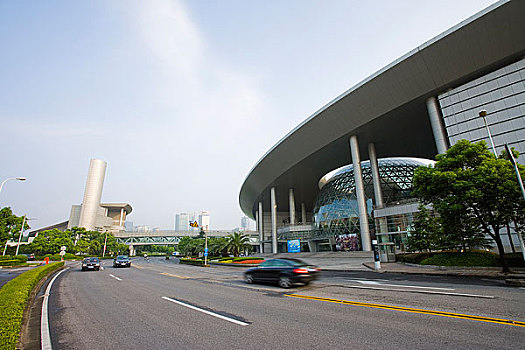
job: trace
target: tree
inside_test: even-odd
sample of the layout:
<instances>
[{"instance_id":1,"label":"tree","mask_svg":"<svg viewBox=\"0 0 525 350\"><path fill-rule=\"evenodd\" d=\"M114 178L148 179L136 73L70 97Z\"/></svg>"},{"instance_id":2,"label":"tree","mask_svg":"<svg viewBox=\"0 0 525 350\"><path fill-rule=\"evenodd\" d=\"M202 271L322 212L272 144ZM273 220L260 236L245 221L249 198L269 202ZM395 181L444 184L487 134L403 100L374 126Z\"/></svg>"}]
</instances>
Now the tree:
<instances>
[{"instance_id":1,"label":"tree","mask_svg":"<svg viewBox=\"0 0 525 350\"><path fill-rule=\"evenodd\" d=\"M466 239L471 238L475 241L480 231L494 240L497 246L503 271L509 272L504 257L504 249L499 230L515 217L519 221L523 220L525 204L523 200L515 200L521 196L512 164L503 158L496 158L487 148L485 142L472 143L466 140L460 140L444 154L440 154L436 157L437 161L434 167L421 167L416 170L414 176L414 192L426 204L432 203L435 211L439 213L445 230L452 234L457 235ZM522 166L520 171L525 172Z\"/></svg>"},{"instance_id":2,"label":"tree","mask_svg":"<svg viewBox=\"0 0 525 350\"><path fill-rule=\"evenodd\" d=\"M414 217L414 227L411 231L406 244L407 250L411 252L416 251L420 252L437 250L437 244L438 238L441 233L441 227L435 216L431 216L429 210L424 205L420 205L419 210Z\"/></svg>"},{"instance_id":3,"label":"tree","mask_svg":"<svg viewBox=\"0 0 525 350\"><path fill-rule=\"evenodd\" d=\"M10 239L18 239L20 233L22 228L23 217L21 217L14 215L10 207L5 207L0 210L0 243L2 250L6 243ZM24 231L30 228L26 219L24 226Z\"/></svg>"},{"instance_id":4,"label":"tree","mask_svg":"<svg viewBox=\"0 0 525 350\"><path fill-rule=\"evenodd\" d=\"M40 232L29 246L34 251L36 255L55 254L59 253L62 246L66 246L66 251L72 253L76 252L76 249L74 247L74 242L71 236L71 232L68 230L64 231L64 232L57 229L53 229L51 230L47 230Z\"/></svg>"},{"instance_id":5,"label":"tree","mask_svg":"<svg viewBox=\"0 0 525 350\"><path fill-rule=\"evenodd\" d=\"M229 242L227 238L223 237L219 237L217 238L213 237L208 239L208 246L209 252L211 256L228 256L228 246Z\"/></svg>"},{"instance_id":6,"label":"tree","mask_svg":"<svg viewBox=\"0 0 525 350\"><path fill-rule=\"evenodd\" d=\"M238 257L240 252L250 248L250 245L247 243L249 240L248 236L245 235L238 232L235 232L227 236L228 242L228 248L230 252L232 252L235 257Z\"/></svg>"}]
</instances>

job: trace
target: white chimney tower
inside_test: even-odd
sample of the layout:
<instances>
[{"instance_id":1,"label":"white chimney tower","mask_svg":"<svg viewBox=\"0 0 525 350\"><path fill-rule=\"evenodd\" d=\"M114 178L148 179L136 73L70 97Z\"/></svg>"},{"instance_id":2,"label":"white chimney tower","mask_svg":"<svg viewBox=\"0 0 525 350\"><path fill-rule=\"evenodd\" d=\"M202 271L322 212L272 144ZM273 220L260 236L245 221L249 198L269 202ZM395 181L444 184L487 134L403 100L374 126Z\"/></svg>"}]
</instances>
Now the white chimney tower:
<instances>
[{"instance_id":1,"label":"white chimney tower","mask_svg":"<svg viewBox=\"0 0 525 350\"><path fill-rule=\"evenodd\" d=\"M100 207L100 203L107 164L106 162L98 159L91 159L89 169L80 215L79 226L84 228L89 231L95 230L97 213Z\"/></svg>"}]
</instances>

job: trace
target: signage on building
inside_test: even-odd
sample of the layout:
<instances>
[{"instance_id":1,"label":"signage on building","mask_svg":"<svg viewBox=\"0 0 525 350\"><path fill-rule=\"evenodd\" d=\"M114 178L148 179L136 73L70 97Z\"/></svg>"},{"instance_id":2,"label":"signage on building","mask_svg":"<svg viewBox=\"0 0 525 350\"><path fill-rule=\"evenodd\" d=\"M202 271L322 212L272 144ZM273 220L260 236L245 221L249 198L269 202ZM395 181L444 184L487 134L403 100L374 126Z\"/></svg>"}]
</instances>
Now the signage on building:
<instances>
[{"instance_id":1,"label":"signage on building","mask_svg":"<svg viewBox=\"0 0 525 350\"><path fill-rule=\"evenodd\" d=\"M294 240L289 240L287 241L288 251L290 253L298 253L301 251L300 248L300 240L298 239Z\"/></svg>"}]
</instances>

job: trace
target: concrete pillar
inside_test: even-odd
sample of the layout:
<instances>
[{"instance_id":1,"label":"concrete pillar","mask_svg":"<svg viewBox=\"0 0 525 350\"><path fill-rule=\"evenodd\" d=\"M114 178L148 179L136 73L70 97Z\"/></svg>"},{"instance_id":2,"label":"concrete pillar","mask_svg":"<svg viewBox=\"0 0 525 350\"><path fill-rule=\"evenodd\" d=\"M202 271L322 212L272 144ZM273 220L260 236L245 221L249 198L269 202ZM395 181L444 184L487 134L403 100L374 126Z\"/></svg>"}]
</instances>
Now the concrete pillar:
<instances>
[{"instance_id":1,"label":"concrete pillar","mask_svg":"<svg viewBox=\"0 0 525 350\"><path fill-rule=\"evenodd\" d=\"M362 247L363 251L371 251L371 240L370 236L366 203L360 158L358 140L356 135L352 135L350 138L350 143L351 153L356 191L359 218L360 226Z\"/></svg>"},{"instance_id":2,"label":"concrete pillar","mask_svg":"<svg viewBox=\"0 0 525 350\"><path fill-rule=\"evenodd\" d=\"M271 187L271 218L272 226L271 230L272 234L272 253L275 254L277 253L278 244L277 243L277 207L276 200L275 187Z\"/></svg>"},{"instance_id":3,"label":"concrete pillar","mask_svg":"<svg viewBox=\"0 0 525 350\"><path fill-rule=\"evenodd\" d=\"M129 245L129 256L135 256L135 250L133 245Z\"/></svg>"},{"instance_id":4,"label":"concrete pillar","mask_svg":"<svg viewBox=\"0 0 525 350\"><path fill-rule=\"evenodd\" d=\"M373 185L375 200L375 204L377 208L382 208L384 205L383 196L381 187L377 156L374 143L370 143L368 146L369 157L371 168L372 175Z\"/></svg>"},{"instance_id":5,"label":"concrete pillar","mask_svg":"<svg viewBox=\"0 0 525 350\"><path fill-rule=\"evenodd\" d=\"M264 203L260 202L258 204L258 212L259 224L258 228L259 232L260 248L260 252L263 253L264 253L264 246L263 242L264 238L264 233L263 229L264 229L263 221L264 223L263 204Z\"/></svg>"},{"instance_id":6,"label":"concrete pillar","mask_svg":"<svg viewBox=\"0 0 525 350\"><path fill-rule=\"evenodd\" d=\"M431 97L426 100L427 109L432 128L437 150L439 154L445 153L448 148L448 139L445 128L443 123L443 119L440 106L438 101L436 97Z\"/></svg>"},{"instance_id":7,"label":"concrete pillar","mask_svg":"<svg viewBox=\"0 0 525 350\"><path fill-rule=\"evenodd\" d=\"M123 224L124 208L121 208L121 210L119 222L119 226L122 226Z\"/></svg>"},{"instance_id":8,"label":"concrete pillar","mask_svg":"<svg viewBox=\"0 0 525 350\"><path fill-rule=\"evenodd\" d=\"M301 203L301 215L302 223L305 224L306 224L307 220L306 213L305 204L303 203Z\"/></svg>"},{"instance_id":9,"label":"concrete pillar","mask_svg":"<svg viewBox=\"0 0 525 350\"><path fill-rule=\"evenodd\" d=\"M96 159L91 159L86 184L80 215L79 226L84 228L89 231L95 230L96 220L97 214L100 207L100 202L103 186L107 163L104 161Z\"/></svg>"},{"instance_id":10,"label":"concrete pillar","mask_svg":"<svg viewBox=\"0 0 525 350\"><path fill-rule=\"evenodd\" d=\"M295 225L295 203L294 192L293 188L290 188L289 191L289 203L290 223L291 225Z\"/></svg>"}]
</instances>

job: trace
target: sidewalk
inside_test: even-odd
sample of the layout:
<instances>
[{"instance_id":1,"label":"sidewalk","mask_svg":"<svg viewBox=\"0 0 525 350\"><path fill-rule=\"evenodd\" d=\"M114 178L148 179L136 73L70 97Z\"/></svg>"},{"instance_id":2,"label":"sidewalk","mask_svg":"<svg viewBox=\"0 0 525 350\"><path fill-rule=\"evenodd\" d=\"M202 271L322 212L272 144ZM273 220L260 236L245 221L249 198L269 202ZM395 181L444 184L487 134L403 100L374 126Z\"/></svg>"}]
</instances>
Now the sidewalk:
<instances>
[{"instance_id":1,"label":"sidewalk","mask_svg":"<svg viewBox=\"0 0 525 350\"><path fill-rule=\"evenodd\" d=\"M463 276L498 279L506 279L510 278L515 279L525 279L525 268L510 268L511 272L507 274L502 273L500 267L473 267L471 268L463 267L426 266L422 265L397 263L381 263L381 268L377 273L389 273L412 274L437 275L452 276ZM368 262L363 265L372 270L374 270L374 262Z\"/></svg>"}]
</instances>

